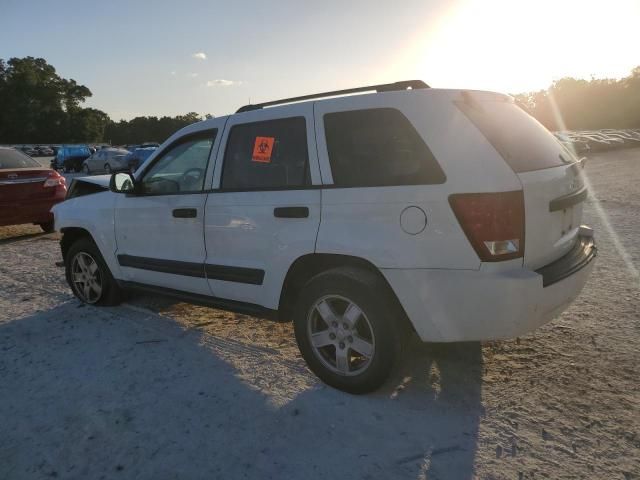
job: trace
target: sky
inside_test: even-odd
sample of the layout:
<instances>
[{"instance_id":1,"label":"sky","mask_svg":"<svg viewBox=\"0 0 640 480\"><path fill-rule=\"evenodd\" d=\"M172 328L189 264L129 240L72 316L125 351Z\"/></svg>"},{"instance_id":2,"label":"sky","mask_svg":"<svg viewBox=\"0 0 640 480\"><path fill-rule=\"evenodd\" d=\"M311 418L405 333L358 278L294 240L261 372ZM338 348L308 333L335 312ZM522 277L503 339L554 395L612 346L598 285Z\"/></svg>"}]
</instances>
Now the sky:
<instances>
[{"instance_id":1,"label":"sky","mask_svg":"<svg viewBox=\"0 0 640 480\"><path fill-rule=\"evenodd\" d=\"M176 115L194 111L218 116L231 113L244 104L338 89L410 79L422 79L433 87L482 89L513 93L537 90L564 76L610 78L626 77L634 66L640 66L640 0L471 0L337 1L161 0L0 0L0 58L32 56L45 58L63 76L87 86L94 94L85 104L105 111L115 120L143 115Z\"/></svg>"}]
</instances>

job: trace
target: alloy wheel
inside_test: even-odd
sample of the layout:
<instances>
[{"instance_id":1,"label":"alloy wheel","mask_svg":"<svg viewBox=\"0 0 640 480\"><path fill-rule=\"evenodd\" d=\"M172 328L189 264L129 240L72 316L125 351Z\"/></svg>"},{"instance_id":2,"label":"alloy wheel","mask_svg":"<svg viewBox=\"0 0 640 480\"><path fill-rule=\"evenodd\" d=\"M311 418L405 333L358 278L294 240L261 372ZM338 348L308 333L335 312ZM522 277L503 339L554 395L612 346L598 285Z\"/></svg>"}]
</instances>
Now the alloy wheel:
<instances>
[{"instance_id":1,"label":"alloy wheel","mask_svg":"<svg viewBox=\"0 0 640 480\"><path fill-rule=\"evenodd\" d=\"M103 280L99 266L94 258L86 252L78 252L72 260L71 269L71 276L77 294L85 303L93 304L100 300L103 289Z\"/></svg>"},{"instance_id":2,"label":"alloy wheel","mask_svg":"<svg viewBox=\"0 0 640 480\"><path fill-rule=\"evenodd\" d=\"M368 368L375 353L375 338L372 327L365 313L352 301L345 297L337 295L328 295L319 299L308 312L307 321L307 334L314 354L326 368L340 375L351 376L361 374Z\"/></svg>"}]
</instances>

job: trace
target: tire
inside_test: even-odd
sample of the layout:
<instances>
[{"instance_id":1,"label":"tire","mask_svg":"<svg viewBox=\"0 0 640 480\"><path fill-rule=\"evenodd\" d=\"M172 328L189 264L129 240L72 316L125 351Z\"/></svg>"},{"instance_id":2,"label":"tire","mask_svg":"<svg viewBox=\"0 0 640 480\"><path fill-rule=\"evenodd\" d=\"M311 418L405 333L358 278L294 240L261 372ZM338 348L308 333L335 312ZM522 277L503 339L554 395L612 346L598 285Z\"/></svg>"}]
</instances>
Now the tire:
<instances>
[{"instance_id":1,"label":"tire","mask_svg":"<svg viewBox=\"0 0 640 480\"><path fill-rule=\"evenodd\" d=\"M120 303L122 296L121 291L93 240L88 237L82 237L71 245L65 256L65 272L67 281L75 296L84 303L103 306L116 305ZM74 276L86 279L88 275L94 277L94 284L85 289L87 282L73 281ZM91 272L93 263L98 268ZM99 293L95 285L99 286Z\"/></svg>"},{"instance_id":2,"label":"tire","mask_svg":"<svg viewBox=\"0 0 640 480\"><path fill-rule=\"evenodd\" d=\"M54 225L54 221L50 221L45 223L40 223L39 225L44 232L47 233L51 233L55 231Z\"/></svg>"},{"instance_id":3,"label":"tire","mask_svg":"<svg viewBox=\"0 0 640 480\"><path fill-rule=\"evenodd\" d=\"M83 164L82 170L83 172L84 173L88 175L90 174L90 170L88 164Z\"/></svg>"},{"instance_id":4,"label":"tire","mask_svg":"<svg viewBox=\"0 0 640 480\"><path fill-rule=\"evenodd\" d=\"M110 165L108 163L104 165L104 169L106 174L110 174L112 173L112 169Z\"/></svg>"},{"instance_id":5,"label":"tire","mask_svg":"<svg viewBox=\"0 0 640 480\"><path fill-rule=\"evenodd\" d=\"M376 390L386 381L400 355L402 334L400 316L388 287L373 273L363 269L348 267L341 267L324 272L314 277L303 287L294 311L294 330L300 351L310 369L326 384L349 393L360 394ZM338 325L331 326L327 319L334 316ZM316 340L317 347L312 344L312 334ZM340 352L341 362L337 361Z\"/></svg>"}]
</instances>

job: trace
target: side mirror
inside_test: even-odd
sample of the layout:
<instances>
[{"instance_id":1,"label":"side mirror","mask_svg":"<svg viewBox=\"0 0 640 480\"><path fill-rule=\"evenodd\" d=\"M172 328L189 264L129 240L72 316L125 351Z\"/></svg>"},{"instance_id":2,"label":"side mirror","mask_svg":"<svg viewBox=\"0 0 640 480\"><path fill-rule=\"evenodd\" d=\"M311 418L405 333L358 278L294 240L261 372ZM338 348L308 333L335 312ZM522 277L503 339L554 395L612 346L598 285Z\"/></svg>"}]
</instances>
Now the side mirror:
<instances>
[{"instance_id":1,"label":"side mirror","mask_svg":"<svg viewBox=\"0 0 640 480\"><path fill-rule=\"evenodd\" d=\"M109 189L113 192L118 193L133 193L135 190L135 179L130 173L120 172L112 175L110 181L109 185Z\"/></svg>"}]
</instances>

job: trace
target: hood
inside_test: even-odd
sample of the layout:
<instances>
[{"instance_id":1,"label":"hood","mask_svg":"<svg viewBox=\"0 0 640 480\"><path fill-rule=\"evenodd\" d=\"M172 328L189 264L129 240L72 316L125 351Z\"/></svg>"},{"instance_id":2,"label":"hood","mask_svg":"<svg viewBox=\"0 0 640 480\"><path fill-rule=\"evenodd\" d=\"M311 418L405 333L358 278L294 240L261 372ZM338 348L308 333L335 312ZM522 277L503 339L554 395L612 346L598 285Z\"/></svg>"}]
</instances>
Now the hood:
<instances>
[{"instance_id":1,"label":"hood","mask_svg":"<svg viewBox=\"0 0 640 480\"><path fill-rule=\"evenodd\" d=\"M82 177L78 177L74 178L75 181L79 181L87 183L95 184L104 187L108 189L110 181L111 175L107 174L105 175L92 176Z\"/></svg>"}]
</instances>

